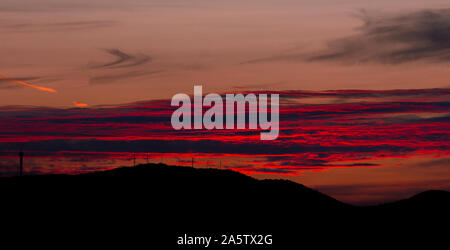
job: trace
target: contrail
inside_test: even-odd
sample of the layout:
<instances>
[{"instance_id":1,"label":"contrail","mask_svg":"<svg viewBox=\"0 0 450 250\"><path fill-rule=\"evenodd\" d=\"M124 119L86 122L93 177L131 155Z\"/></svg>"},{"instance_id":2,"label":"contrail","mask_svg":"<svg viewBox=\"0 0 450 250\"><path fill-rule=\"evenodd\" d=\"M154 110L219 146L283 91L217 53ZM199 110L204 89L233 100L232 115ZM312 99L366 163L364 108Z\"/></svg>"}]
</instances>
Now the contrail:
<instances>
[{"instance_id":1,"label":"contrail","mask_svg":"<svg viewBox=\"0 0 450 250\"><path fill-rule=\"evenodd\" d=\"M58 92L54 89L40 86L29 83L22 81L14 79L13 79L0 75L0 79L13 82L19 84L29 87L31 87L39 90L53 93L57 93Z\"/></svg>"}]
</instances>

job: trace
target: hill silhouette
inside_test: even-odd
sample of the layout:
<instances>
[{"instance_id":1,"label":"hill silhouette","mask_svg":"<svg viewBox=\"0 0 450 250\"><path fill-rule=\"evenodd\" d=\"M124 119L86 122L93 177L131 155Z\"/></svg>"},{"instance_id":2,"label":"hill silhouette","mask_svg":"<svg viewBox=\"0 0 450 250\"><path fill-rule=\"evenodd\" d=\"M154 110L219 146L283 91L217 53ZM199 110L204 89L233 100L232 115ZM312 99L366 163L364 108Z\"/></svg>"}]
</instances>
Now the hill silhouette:
<instances>
[{"instance_id":1,"label":"hill silhouette","mask_svg":"<svg viewBox=\"0 0 450 250\"><path fill-rule=\"evenodd\" d=\"M31 232L25 235L37 242L51 243L57 246L65 241L93 246L137 246L141 244L164 244L168 247L176 247L176 236L186 233L209 234L233 233L272 234L274 238L273 248L311 244L330 246L343 245L347 247L356 246L360 239L371 241L376 239L393 240L401 234L410 237L428 234L439 235L438 224L448 222L450 193L445 191L428 191L405 200L371 207L357 207L343 203L300 184L284 180L258 180L230 170L198 169L157 164L147 164L134 167L126 167L97 172L75 175L46 175L0 178L0 183L4 212L3 217L8 218L11 232L20 232L24 227ZM349 236L359 240L341 242Z\"/></svg>"}]
</instances>

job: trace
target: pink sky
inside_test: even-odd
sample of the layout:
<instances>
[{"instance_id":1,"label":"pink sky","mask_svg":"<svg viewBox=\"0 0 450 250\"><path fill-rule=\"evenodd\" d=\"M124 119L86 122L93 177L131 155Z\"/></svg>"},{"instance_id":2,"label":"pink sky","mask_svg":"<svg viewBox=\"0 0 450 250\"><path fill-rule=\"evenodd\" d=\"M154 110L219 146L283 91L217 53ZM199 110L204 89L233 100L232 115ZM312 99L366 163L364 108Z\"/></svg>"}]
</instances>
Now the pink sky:
<instances>
[{"instance_id":1,"label":"pink sky","mask_svg":"<svg viewBox=\"0 0 450 250\"><path fill-rule=\"evenodd\" d=\"M372 13L395 14L423 10L449 7L448 1L311 1L256 1L252 0L236 1L97 1L58 1L42 0L28 1L1 1L0 33L2 37L0 51L0 75L12 78L21 78L31 83L57 90L57 94L41 92L31 88L11 86L0 89L0 105L72 106L74 101L91 105L124 103L157 98L169 98L179 92L191 93L193 84L202 84L208 92L223 92L239 88L280 90L289 89L318 90L339 89L396 89L448 87L447 77L449 72L447 64L434 64L419 62L397 65L374 64L348 65L332 62L313 62L277 60L246 64L244 62L265 58L308 53L326 48L327 42L358 33L357 28L364 24L356 16L362 8ZM148 62L129 67L100 67L118 58L104 50L115 49L132 56L149 58Z\"/></svg>"},{"instance_id":2,"label":"pink sky","mask_svg":"<svg viewBox=\"0 0 450 250\"><path fill-rule=\"evenodd\" d=\"M305 143L295 139L293 143L318 144L326 148L352 143L364 150L374 145L400 147L408 143L408 153L383 149L364 156L364 164L347 168L329 164L356 164L358 156L344 151L328 157L319 154L301 155L312 161L325 161L324 168L304 170L283 177L314 187L343 201L364 204L403 198L428 188L450 189L448 165L448 125L450 41L450 4L448 0L335 0L122 0L1 0L0 8L0 167L15 166L15 151L7 145L48 140L75 140L75 144L87 139L82 133L90 134L89 139L130 141L150 131L151 137L143 138L171 140L165 131L158 133L161 124L144 126L128 113L114 114L126 103L139 107L138 101L167 101L179 92L191 94L195 85L203 85L204 93L217 92L311 90L304 96L296 96L295 103L299 108L290 111L299 113L336 111L338 115L324 115L316 120L298 120L296 136L308 138ZM47 156L69 154L64 160L49 158L28 159L36 172L54 172L128 165L130 152L108 152L103 160L92 151L82 153L95 155L87 164L72 156L81 152L50 151ZM267 155L253 156L234 154L219 157L205 153L197 156L201 167L221 160L239 171L249 173L258 178L279 178L278 174L257 172L241 166L247 162L257 166L273 163L275 168L293 163L305 163L303 158L269 160ZM188 154L183 157L162 155L151 160L181 165L190 158L192 152L176 152ZM92 124L82 119L84 115L105 118L105 111L108 119L127 120L119 124L107 121ZM374 129L364 129L363 119L369 119ZM225 142L217 133L206 138ZM383 112L366 112L371 107L377 109L379 103ZM248 139L244 136L232 139L244 144ZM148 118L160 117L161 113L149 113ZM74 122L60 123L61 119L74 119ZM345 117L350 108L355 117ZM347 90L342 92L322 92L325 90ZM366 90L390 90L386 92L371 92ZM350 140L340 138L342 131ZM330 125L338 119L339 126Z\"/></svg>"}]
</instances>

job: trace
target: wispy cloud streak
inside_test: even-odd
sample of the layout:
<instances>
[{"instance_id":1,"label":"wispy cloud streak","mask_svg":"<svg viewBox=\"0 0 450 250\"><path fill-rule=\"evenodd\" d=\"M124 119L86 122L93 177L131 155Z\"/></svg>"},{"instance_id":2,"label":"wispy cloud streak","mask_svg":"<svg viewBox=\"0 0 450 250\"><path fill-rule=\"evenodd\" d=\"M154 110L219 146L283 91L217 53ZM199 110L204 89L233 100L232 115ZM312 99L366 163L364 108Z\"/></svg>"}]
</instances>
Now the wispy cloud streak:
<instances>
[{"instance_id":1,"label":"wispy cloud streak","mask_svg":"<svg viewBox=\"0 0 450 250\"><path fill-rule=\"evenodd\" d=\"M0 79L3 80L4 80L18 84L29 87L34 88L38 90L52 93L56 93L58 92L54 89L46 87L40 86L26 82L19 80L13 79L0 75Z\"/></svg>"},{"instance_id":2,"label":"wispy cloud streak","mask_svg":"<svg viewBox=\"0 0 450 250\"><path fill-rule=\"evenodd\" d=\"M124 68L138 66L146 63L150 61L151 61L151 57L147 55L143 54L132 54L126 53L123 51L119 49L114 48L112 49L105 49L105 51L111 55L115 56L117 59L111 62L105 63L101 65L94 66L93 68Z\"/></svg>"},{"instance_id":3,"label":"wispy cloud streak","mask_svg":"<svg viewBox=\"0 0 450 250\"><path fill-rule=\"evenodd\" d=\"M325 49L311 52L306 51L285 53L249 60L242 64L278 61L305 62L334 62L346 64L365 64L369 63L382 64L398 64L416 62L439 63L446 63L450 62L450 9L431 9L412 12L389 14L364 11L357 13L356 17L361 20L362 25L358 27L353 35L336 39L328 42Z\"/></svg>"}]
</instances>

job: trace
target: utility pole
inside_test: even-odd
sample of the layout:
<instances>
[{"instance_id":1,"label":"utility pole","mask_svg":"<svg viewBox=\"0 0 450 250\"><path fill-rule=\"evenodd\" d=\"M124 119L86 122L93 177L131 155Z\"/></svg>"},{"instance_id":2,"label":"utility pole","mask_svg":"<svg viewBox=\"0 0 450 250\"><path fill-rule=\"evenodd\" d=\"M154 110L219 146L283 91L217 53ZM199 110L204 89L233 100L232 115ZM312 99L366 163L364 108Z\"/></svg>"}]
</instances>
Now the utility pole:
<instances>
[{"instance_id":1,"label":"utility pole","mask_svg":"<svg viewBox=\"0 0 450 250\"><path fill-rule=\"evenodd\" d=\"M24 154L22 150L20 150L19 155L20 160L19 161L19 176L23 176L23 158Z\"/></svg>"},{"instance_id":2,"label":"utility pole","mask_svg":"<svg viewBox=\"0 0 450 250\"><path fill-rule=\"evenodd\" d=\"M194 158L192 156L192 168L194 168Z\"/></svg>"}]
</instances>

